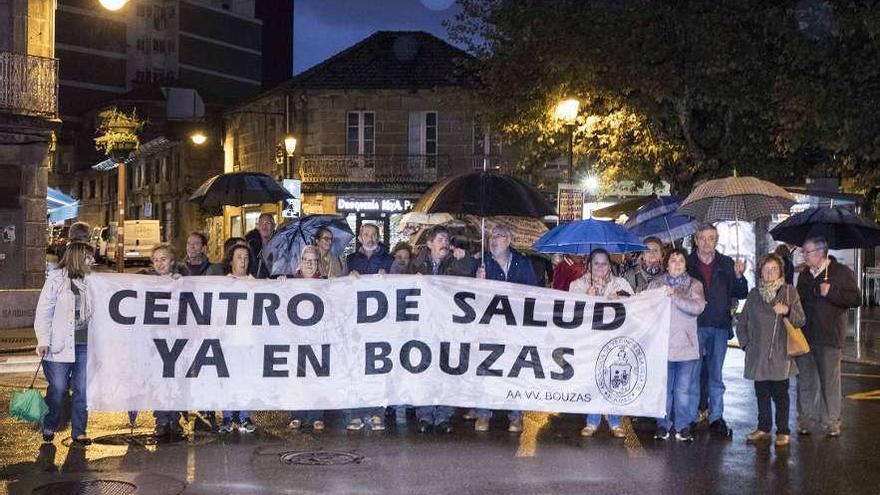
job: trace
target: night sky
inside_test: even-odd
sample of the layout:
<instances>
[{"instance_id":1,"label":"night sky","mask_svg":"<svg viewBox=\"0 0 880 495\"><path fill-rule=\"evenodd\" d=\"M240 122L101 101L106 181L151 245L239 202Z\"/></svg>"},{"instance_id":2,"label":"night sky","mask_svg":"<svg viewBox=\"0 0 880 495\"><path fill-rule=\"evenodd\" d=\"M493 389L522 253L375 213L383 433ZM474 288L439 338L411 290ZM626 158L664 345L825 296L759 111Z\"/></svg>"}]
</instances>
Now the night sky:
<instances>
[{"instance_id":1,"label":"night sky","mask_svg":"<svg viewBox=\"0 0 880 495\"><path fill-rule=\"evenodd\" d=\"M294 74L299 73L380 30L417 30L426 31L448 41L447 31L442 24L443 19L452 19L459 8L453 0L294 0Z\"/></svg>"}]
</instances>

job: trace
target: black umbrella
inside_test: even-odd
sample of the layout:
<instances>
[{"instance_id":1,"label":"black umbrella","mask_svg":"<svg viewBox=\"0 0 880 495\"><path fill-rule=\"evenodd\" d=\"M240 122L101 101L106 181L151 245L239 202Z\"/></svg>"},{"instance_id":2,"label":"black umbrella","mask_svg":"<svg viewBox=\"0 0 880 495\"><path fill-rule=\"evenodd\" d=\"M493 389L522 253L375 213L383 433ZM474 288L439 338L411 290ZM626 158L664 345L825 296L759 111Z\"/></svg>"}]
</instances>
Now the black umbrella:
<instances>
[{"instance_id":1,"label":"black umbrella","mask_svg":"<svg viewBox=\"0 0 880 495\"><path fill-rule=\"evenodd\" d=\"M542 217L557 214L554 210L534 187L512 176L486 171L484 162L484 170L454 176L436 184L424 194L413 210L425 213L445 213L475 215L481 218L481 254L484 250L483 242L485 238L485 216L505 216Z\"/></svg>"},{"instance_id":2,"label":"black umbrella","mask_svg":"<svg viewBox=\"0 0 880 495\"><path fill-rule=\"evenodd\" d=\"M478 171L451 177L438 183L425 193L415 207L414 211L428 213L468 214L482 217L506 215L510 216L541 217L557 214L554 210L534 187L512 176L486 171Z\"/></svg>"},{"instance_id":3,"label":"black umbrella","mask_svg":"<svg viewBox=\"0 0 880 495\"><path fill-rule=\"evenodd\" d=\"M848 209L837 207L822 207L808 209L792 216L773 228L770 232L775 240L795 245L802 246L806 239L819 236L827 240L830 249L868 248L880 245L880 226L856 214Z\"/></svg>"},{"instance_id":4,"label":"black umbrella","mask_svg":"<svg viewBox=\"0 0 880 495\"><path fill-rule=\"evenodd\" d=\"M263 173L247 172L237 172L214 176L203 183L189 199L206 210L216 212L223 206L241 206L247 204L256 204L273 203L287 199L291 199L295 197L269 176Z\"/></svg>"},{"instance_id":5,"label":"black umbrella","mask_svg":"<svg viewBox=\"0 0 880 495\"><path fill-rule=\"evenodd\" d=\"M321 228L331 231L333 235L333 241L329 253L334 256L340 256L349 242L353 239L354 235L345 219L337 215L309 215L304 217L287 221L279 227L261 252L262 259L270 269L271 275L294 275L298 267L300 255L305 246L315 244L315 238L317 231Z\"/></svg>"}]
</instances>

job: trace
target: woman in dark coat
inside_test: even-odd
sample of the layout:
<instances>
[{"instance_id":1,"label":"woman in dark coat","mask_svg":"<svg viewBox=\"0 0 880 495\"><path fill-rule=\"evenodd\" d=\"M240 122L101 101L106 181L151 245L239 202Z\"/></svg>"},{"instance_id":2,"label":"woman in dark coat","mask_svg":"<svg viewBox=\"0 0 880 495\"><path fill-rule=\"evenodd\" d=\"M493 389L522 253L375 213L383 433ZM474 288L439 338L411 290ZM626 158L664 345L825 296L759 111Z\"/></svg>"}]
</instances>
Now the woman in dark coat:
<instances>
[{"instance_id":1,"label":"woman in dark coat","mask_svg":"<svg viewBox=\"0 0 880 495\"><path fill-rule=\"evenodd\" d=\"M787 331L782 319L787 318L796 327L803 326L805 318L797 291L790 284L784 283L784 261L773 253L763 258L759 268L761 278L758 286L751 290L737 324L737 337L745 353L744 377L755 381L755 388L758 404L758 428L747 436L748 442L758 442L770 439L772 423L771 414L771 399L776 408L775 415L777 434L775 444L779 447L789 445L789 378L797 374L797 367L793 358L789 357L787 351Z\"/></svg>"}]
</instances>

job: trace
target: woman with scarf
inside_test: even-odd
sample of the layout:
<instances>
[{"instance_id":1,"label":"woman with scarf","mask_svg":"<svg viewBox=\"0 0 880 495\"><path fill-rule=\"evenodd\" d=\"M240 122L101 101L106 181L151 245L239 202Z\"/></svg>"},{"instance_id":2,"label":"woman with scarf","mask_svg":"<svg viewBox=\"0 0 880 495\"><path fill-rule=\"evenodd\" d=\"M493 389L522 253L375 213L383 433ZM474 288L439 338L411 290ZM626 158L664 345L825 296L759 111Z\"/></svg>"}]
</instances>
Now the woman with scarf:
<instances>
[{"instance_id":1,"label":"woman with scarf","mask_svg":"<svg viewBox=\"0 0 880 495\"><path fill-rule=\"evenodd\" d=\"M693 441L690 425L696 418L696 404L691 403L693 389L699 382L700 362L699 343L697 331L697 319L704 309L706 304L702 283L687 274L687 252L679 248L670 252L666 265L666 273L652 279L647 288L652 289L663 288L672 299L672 310L668 350L666 416L658 419L654 438L658 440L667 440L674 426L676 440L688 442Z\"/></svg>"},{"instance_id":2,"label":"woman with scarf","mask_svg":"<svg viewBox=\"0 0 880 495\"><path fill-rule=\"evenodd\" d=\"M789 357L787 351L787 332L783 319L787 318L795 327L801 327L806 319L796 289L784 281L784 261L773 253L764 257L759 268L761 278L758 286L752 289L747 298L742 313L737 321L736 332L740 345L745 351L744 377L755 381L755 390L758 403L758 428L746 436L748 442L754 443L770 440L772 427L771 410L771 399L775 407L775 418L777 433L775 444L778 448L786 446L790 443L789 414L789 379L798 372L794 359Z\"/></svg>"},{"instance_id":3,"label":"woman with scarf","mask_svg":"<svg viewBox=\"0 0 880 495\"><path fill-rule=\"evenodd\" d=\"M644 243L647 250L641 253L635 265L625 271L622 275L632 287L637 294L647 289L648 285L657 277L662 275L663 271L663 243L659 238L651 236L644 239Z\"/></svg>"},{"instance_id":4,"label":"woman with scarf","mask_svg":"<svg viewBox=\"0 0 880 495\"><path fill-rule=\"evenodd\" d=\"M36 354L41 357L45 377L48 383L46 398L48 413L43 420L42 435L44 443L51 443L60 424L61 414L65 397L72 388L71 414L71 437L74 445L81 446L89 445L91 441L86 434L88 415L86 404L86 380L88 325L92 310L88 285L88 281L94 259L94 251L89 245L81 242L73 242L66 249L57 269L49 273L40 294L35 313L34 327L37 340Z\"/></svg>"},{"instance_id":5,"label":"woman with scarf","mask_svg":"<svg viewBox=\"0 0 880 495\"><path fill-rule=\"evenodd\" d=\"M634 292L631 286L624 278L612 275L610 254L605 250L600 248L592 251L589 256L587 263L587 272L582 276L571 283L569 288L569 292L613 299L624 296L631 296ZM601 421L601 414L588 414L586 418L586 423L580 432L583 437L592 437L598 429ZM625 432L621 425L621 417L616 415L607 415L607 419L612 435L616 438L625 438Z\"/></svg>"}]
</instances>

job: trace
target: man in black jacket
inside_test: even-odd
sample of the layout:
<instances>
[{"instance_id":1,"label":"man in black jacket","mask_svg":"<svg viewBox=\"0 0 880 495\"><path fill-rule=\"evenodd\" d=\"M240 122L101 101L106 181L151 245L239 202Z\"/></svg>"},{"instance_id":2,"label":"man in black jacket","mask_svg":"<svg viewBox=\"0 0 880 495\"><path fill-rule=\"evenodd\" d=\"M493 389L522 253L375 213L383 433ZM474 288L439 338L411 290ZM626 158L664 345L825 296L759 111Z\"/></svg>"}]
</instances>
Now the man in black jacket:
<instances>
[{"instance_id":1,"label":"man in black jacket","mask_svg":"<svg viewBox=\"0 0 880 495\"><path fill-rule=\"evenodd\" d=\"M810 353L796 358L799 374L797 382L798 433L802 435L809 434L813 426L820 423L829 437L840 436L841 386L841 350L845 337L848 309L861 305L861 295L853 271L848 267L829 258L826 239L821 238L807 239L802 247L806 266L798 277L797 290L807 318L803 330L810 347Z\"/></svg>"},{"instance_id":2,"label":"man in black jacket","mask_svg":"<svg viewBox=\"0 0 880 495\"><path fill-rule=\"evenodd\" d=\"M413 262L413 273L431 276L442 275L474 277L477 269L477 263L474 258L461 250L453 250L459 253L450 252L449 245L449 232L446 227L439 225L431 228L426 234L427 250ZM420 432L427 433L432 430L436 433L447 433L451 432L450 420L454 412L454 406L438 405L429 405L416 407L416 415Z\"/></svg>"},{"instance_id":3,"label":"man in black jacket","mask_svg":"<svg viewBox=\"0 0 880 495\"><path fill-rule=\"evenodd\" d=\"M724 435L729 435L730 431L723 417L723 396L725 389L722 377L722 371L727 349L727 342L733 336L731 310L736 300L746 298L748 294L748 284L743 275L746 263L742 260L734 261L716 250L718 239L717 229L712 224L703 224L695 234L696 248L688 258L687 272L703 284L706 301L705 309L698 319L698 335L702 365L705 369L707 380L706 385L708 400L708 418L711 431ZM691 391L692 403L694 408L692 417L697 417L696 409L699 403L700 384L696 383Z\"/></svg>"},{"instance_id":4,"label":"man in black jacket","mask_svg":"<svg viewBox=\"0 0 880 495\"><path fill-rule=\"evenodd\" d=\"M270 278L270 267L265 261L262 256L262 250L268 243L275 231L276 225L273 214L269 213L263 213L259 216L256 228L248 232L245 237L250 247L254 257L254 264L248 267L250 274L256 278L261 279Z\"/></svg>"}]
</instances>

